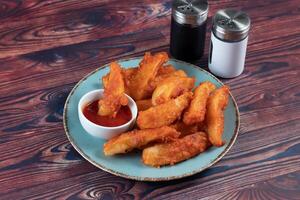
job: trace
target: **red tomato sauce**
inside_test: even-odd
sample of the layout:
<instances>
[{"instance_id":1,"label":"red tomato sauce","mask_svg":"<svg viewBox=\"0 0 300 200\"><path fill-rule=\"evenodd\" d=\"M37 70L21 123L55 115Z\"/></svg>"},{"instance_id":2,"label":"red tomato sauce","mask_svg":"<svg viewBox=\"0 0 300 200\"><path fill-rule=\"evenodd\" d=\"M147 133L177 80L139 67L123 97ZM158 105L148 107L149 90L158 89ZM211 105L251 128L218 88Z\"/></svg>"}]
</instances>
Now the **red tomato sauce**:
<instances>
[{"instance_id":1,"label":"red tomato sauce","mask_svg":"<svg viewBox=\"0 0 300 200\"><path fill-rule=\"evenodd\" d=\"M122 106L118 112L115 118L114 118L107 116L101 116L97 114L98 110L98 101L100 100L96 100L84 107L83 112L84 116L89 120L94 123L98 125L109 127L113 127L122 125L126 123L131 120L132 116L132 114L130 108L127 106Z\"/></svg>"}]
</instances>

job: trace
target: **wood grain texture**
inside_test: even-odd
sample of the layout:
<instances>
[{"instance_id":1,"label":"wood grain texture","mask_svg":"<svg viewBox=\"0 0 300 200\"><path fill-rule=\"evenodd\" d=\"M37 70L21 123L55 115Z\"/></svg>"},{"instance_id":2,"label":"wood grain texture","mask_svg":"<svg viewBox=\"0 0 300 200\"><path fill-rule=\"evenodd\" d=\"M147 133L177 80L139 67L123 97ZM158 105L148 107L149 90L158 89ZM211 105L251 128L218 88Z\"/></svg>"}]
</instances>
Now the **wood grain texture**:
<instances>
[{"instance_id":1,"label":"wood grain texture","mask_svg":"<svg viewBox=\"0 0 300 200\"><path fill-rule=\"evenodd\" d=\"M124 1L74 0L65 1L61 0L48 1L34 0L0 0L0 180L0 199L192 199L300 199L300 36L300 9L298 0L237 1L231 0L209 1L210 7L206 44L208 48L211 17L218 9L230 7L242 9L250 15L252 22L246 61L246 68L243 74L237 78L222 80L229 85L238 103L241 114L241 127L237 142L224 158L215 165L201 173L190 177L174 181L156 183L132 181L109 174L91 165L78 154L68 141L63 131L62 116L64 103L71 89L83 76L96 68L113 60L143 55L145 51L168 51L171 5L169 0ZM197 64L207 70L207 47L204 56Z\"/></svg>"}]
</instances>

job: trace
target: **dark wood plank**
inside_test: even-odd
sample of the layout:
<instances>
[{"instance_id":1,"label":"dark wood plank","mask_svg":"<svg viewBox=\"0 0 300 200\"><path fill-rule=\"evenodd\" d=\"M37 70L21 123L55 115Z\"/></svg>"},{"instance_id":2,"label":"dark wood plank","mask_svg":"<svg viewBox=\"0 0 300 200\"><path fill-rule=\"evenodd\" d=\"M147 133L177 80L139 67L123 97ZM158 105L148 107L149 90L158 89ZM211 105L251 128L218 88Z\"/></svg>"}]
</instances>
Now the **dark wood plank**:
<instances>
[{"instance_id":1,"label":"dark wood plank","mask_svg":"<svg viewBox=\"0 0 300 200\"><path fill-rule=\"evenodd\" d=\"M54 5L42 1L38 1L32 6L28 5L29 13L37 11L33 16L24 14L20 16L16 13L18 20L7 23L0 25L0 58L22 54L56 47L64 45L76 44L97 39L109 38L113 36L121 36L130 32L135 32L146 29L151 29L166 26L170 20L166 17L170 12L170 3L166 3L159 1L131 1L128 3L110 2L112 3L98 1L98 3L88 2L82 4L78 3L74 5L72 2L59 1ZM9 18L14 18L14 16L9 16ZM24 20L21 24L19 20ZM28 6L25 2L24 7ZM45 9L49 12L44 13Z\"/></svg>"},{"instance_id":2,"label":"dark wood plank","mask_svg":"<svg viewBox=\"0 0 300 200\"><path fill-rule=\"evenodd\" d=\"M300 195L300 187L299 189L300 181L299 183L300 177L300 171L293 173L281 176L264 181L256 183L251 185L247 188L237 191L230 192L218 194L203 199L213 199L217 200L228 199L228 200L235 199L271 199L278 200L276 199L282 200L280 199L298 200Z\"/></svg>"},{"instance_id":3,"label":"dark wood plank","mask_svg":"<svg viewBox=\"0 0 300 200\"><path fill-rule=\"evenodd\" d=\"M0 84L0 88L1 92L5 92L13 87L16 93L22 92L29 92L36 89L36 83L48 78L48 82L44 82L43 88L53 87L68 83L79 81L83 76L94 69L119 58L130 57L143 54L145 50L145 46L154 49L159 47L167 42L165 37L160 33L158 29L151 29L153 30L142 31L137 33L125 35L124 37L115 37L105 40L100 40L82 43L77 45L66 46L24 55L18 58L3 59L2 81ZM24 81L31 84L24 85ZM66 77L65 73L71 75ZM55 79L51 79L48 77L55 77ZM124 42L124 38L126 38L126 42Z\"/></svg>"},{"instance_id":4,"label":"dark wood plank","mask_svg":"<svg viewBox=\"0 0 300 200\"><path fill-rule=\"evenodd\" d=\"M28 5L25 4L18 7L18 4L9 4L14 8L8 9L8 17L4 18L4 22L9 18L13 18L9 23L3 23L0 27L0 58L8 56L17 55L65 45L73 44L103 38L108 38L112 36L120 36L126 33L138 31L142 29L165 26L169 24L170 6L169 1L162 2L160 1L131 1L127 4L115 3L105 3L98 1L98 3L89 2L85 2L81 4L72 4L72 2L59 1L54 4L39 1ZM298 0L287 3L282 1L277 3L276 5L272 2L254 4L250 2L245 2L239 6L235 6L234 2L214 3L213 1L210 16L220 7L241 7L249 12L250 16L253 11L256 15L260 10L263 15L253 18L271 28L274 27L272 21L276 22L276 32L283 31L286 24L288 24L294 27L292 33L296 34L299 33L299 17L297 9L294 5ZM287 9L290 15L297 18L289 18L283 19ZM17 11L22 9L23 6L26 12L19 14ZM266 7L271 7L277 9L263 9ZM275 17L282 16L280 21ZM267 30L266 34L273 34ZM260 39L267 38L261 35ZM269 18L267 24L265 18ZM20 24L20 19L24 20ZM273 35L277 37L278 33ZM284 5L285 9L281 9Z\"/></svg>"},{"instance_id":5,"label":"dark wood plank","mask_svg":"<svg viewBox=\"0 0 300 200\"><path fill-rule=\"evenodd\" d=\"M65 136L62 124L63 105L71 89L85 74L106 63L122 58L141 56L146 51L168 51L170 14L170 1L145 0L115 1L82 0L57 1L16 1L0 0L0 143L0 199L53 199L57 198L84 199L92 198L107 199L251 199L299 199L300 145L300 61L300 16L298 0L254 1L210 1L209 25L206 42L208 47L211 16L219 9L227 7L241 8L251 15L252 23L245 72L237 78L222 80L230 86L238 103L241 114L241 129L237 142L222 160L204 172L184 179L162 183L136 182L111 175L94 167L83 159L72 147ZM197 64L207 69L207 47L205 55Z\"/></svg>"}]
</instances>

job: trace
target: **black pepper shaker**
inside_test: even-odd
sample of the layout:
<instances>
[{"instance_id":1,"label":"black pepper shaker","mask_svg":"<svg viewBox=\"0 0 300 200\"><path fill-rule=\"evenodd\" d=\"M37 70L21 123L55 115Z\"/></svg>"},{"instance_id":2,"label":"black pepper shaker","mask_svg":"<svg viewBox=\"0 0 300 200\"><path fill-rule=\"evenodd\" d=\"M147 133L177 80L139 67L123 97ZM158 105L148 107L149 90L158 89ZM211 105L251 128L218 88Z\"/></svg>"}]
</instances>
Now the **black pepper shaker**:
<instances>
[{"instance_id":1,"label":"black pepper shaker","mask_svg":"<svg viewBox=\"0 0 300 200\"><path fill-rule=\"evenodd\" d=\"M189 61L195 61L201 58L203 54L205 45L206 25L207 16L208 12L208 4L206 0L173 0L172 9L171 27L170 42L170 52L173 57L180 60Z\"/></svg>"}]
</instances>

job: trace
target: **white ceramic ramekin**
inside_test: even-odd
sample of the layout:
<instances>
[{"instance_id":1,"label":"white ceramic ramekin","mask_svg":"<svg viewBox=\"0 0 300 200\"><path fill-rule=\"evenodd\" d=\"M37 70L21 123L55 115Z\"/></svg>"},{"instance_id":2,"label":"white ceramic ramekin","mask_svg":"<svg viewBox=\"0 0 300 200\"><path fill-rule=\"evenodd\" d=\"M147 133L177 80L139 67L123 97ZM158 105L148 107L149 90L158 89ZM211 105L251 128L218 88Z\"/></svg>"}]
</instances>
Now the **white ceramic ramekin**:
<instances>
[{"instance_id":1,"label":"white ceramic ramekin","mask_svg":"<svg viewBox=\"0 0 300 200\"><path fill-rule=\"evenodd\" d=\"M119 133L125 132L129 130L134 126L137 116L138 110L136 104L132 98L130 96L126 95L129 101L128 105L131 111L132 115L132 116L131 120L124 124L119 126L113 127L107 127L99 125L96 124L90 121L84 116L83 111L84 107L88 104L98 99L102 98L104 91L104 89L97 89L99 90L94 90L84 95L80 100L78 106L78 113L81 124L86 131L93 136L101 138L108 140L115 136L121 134Z\"/></svg>"}]
</instances>

